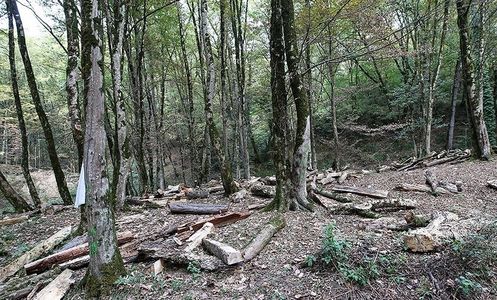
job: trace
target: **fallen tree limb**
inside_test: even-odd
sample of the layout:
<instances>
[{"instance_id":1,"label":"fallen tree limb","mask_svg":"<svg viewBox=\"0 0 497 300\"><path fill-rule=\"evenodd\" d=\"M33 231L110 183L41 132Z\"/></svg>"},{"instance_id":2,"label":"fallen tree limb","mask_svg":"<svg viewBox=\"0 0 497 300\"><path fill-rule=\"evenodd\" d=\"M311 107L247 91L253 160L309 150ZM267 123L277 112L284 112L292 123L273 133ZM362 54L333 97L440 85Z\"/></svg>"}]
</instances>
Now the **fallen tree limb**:
<instances>
[{"instance_id":1,"label":"fallen tree limb","mask_svg":"<svg viewBox=\"0 0 497 300\"><path fill-rule=\"evenodd\" d=\"M209 252L215 256L228 265L232 265L237 264L243 261L243 257L239 251L228 245L217 241L206 238L202 240L203 247Z\"/></svg>"},{"instance_id":2,"label":"fallen tree limb","mask_svg":"<svg viewBox=\"0 0 497 300\"><path fill-rule=\"evenodd\" d=\"M62 299L71 286L75 281L72 277L73 271L66 269L60 274L34 297L35 300L58 300Z\"/></svg>"},{"instance_id":3,"label":"fallen tree limb","mask_svg":"<svg viewBox=\"0 0 497 300\"><path fill-rule=\"evenodd\" d=\"M190 189L185 191L185 195L187 198L188 199L197 199L208 198L209 196L209 190L205 189Z\"/></svg>"},{"instance_id":4,"label":"fallen tree limb","mask_svg":"<svg viewBox=\"0 0 497 300\"><path fill-rule=\"evenodd\" d=\"M238 221L246 218L250 216L252 212L233 212L230 213L219 215L214 216L197 221L183 224L177 226L173 226L167 230L166 235L170 235L176 233L182 233L188 231L196 231L200 229L205 223L209 222L213 224L214 226L219 227L231 224Z\"/></svg>"},{"instance_id":5,"label":"fallen tree limb","mask_svg":"<svg viewBox=\"0 0 497 300\"><path fill-rule=\"evenodd\" d=\"M374 198L387 198L388 196L388 191L381 190L377 190L366 188L358 187L346 186L336 185L331 188L331 190L336 192L345 193L351 193L363 196L366 196Z\"/></svg>"},{"instance_id":6,"label":"fallen tree limb","mask_svg":"<svg viewBox=\"0 0 497 300\"><path fill-rule=\"evenodd\" d=\"M428 186L427 185L413 184L409 184L404 183L397 185L394 189L394 190L408 192L421 192L432 193L432 189ZM445 189L440 187L436 187L436 193L441 194L446 194L450 192L446 190Z\"/></svg>"},{"instance_id":7,"label":"fallen tree limb","mask_svg":"<svg viewBox=\"0 0 497 300\"><path fill-rule=\"evenodd\" d=\"M6 266L0 269L0 282L3 282L7 278L15 274L19 270L26 264L36 259L45 253L50 251L67 238L71 234L73 230L73 226L68 226L63 228L56 233L45 240L39 243L34 247L30 250L14 260Z\"/></svg>"},{"instance_id":8,"label":"fallen tree limb","mask_svg":"<svg viewBox=\"0 0 497 300\"><path fill-rule=\"evenodd\" d=\"M89 251L88 243L85 243L78 246L73 247L69 249L53 254L41 259L25 264L24 268L27 274L38 273L47 269L48 269L54 265L58 264L72 260L81 256L87 255ZM134 239L134 235L129 231L121 234L118 234L117 241L119 245L126 243Z\"/></svg>"},{"instance_id":9,"label":"fallen tree limb","mask_svg":"<svg viewBox=\"0 0 497 300\"><path fill-rule=\"evenodd\" d=\"M56 268L40 274L34 275L30 275L19 277L14 277L9 280L4 284L0 285L0 299L23 299L28 296L37 285L41 282L41 286L44 286L50 282L61 272L61 268Z\"/></svg>"},{"instance_id":10,"label":"fallen tree limb","mask_svg":"<svg viewBox=\"0 0 497 300\"><path fill-rule=\"evenodd\" d=\"M172 202L168 205L172 213L183 214L217 214L229 211L228 210L228 205L208 204L195 203L177 202Z\"/></svg>"},{"instance_id":11,"label":"fallen tree limb","mask_svg":"<svg viewBox=\"0 0 497 300\"><path fill-rule=\"evenodd\" d=\"M0 220L0 226L6 225L10 225L22 222L28 219L30 217L26 215L22 215L24 216L9 218L5 218Z\"/></svg>"},{"instance_id":12,"label":"fallen tree limb","mask_svg":"<svg viewBox=\"0 0 497 300\"><path fill-rule=\"evenodd\" d=\"M264 227L254 239L247 245L243 251L243 257L244 261L248 261L252 259L260 253L269 242L274 235L286 225L284 218L281 216L275 216L270 223L265 225Z\"/></svg>"},{"instance_id":13,"label":"fallen tree limb","mask_svg":"<svg viewBox=\"0 0 497 300\"><path fill-rule=\"evenodd\" d=\"M276 190L274 186L265 185L259 184L255 184L257 185L252 186L250 190L251 194L255 196L266 198L273 198Z\"/></svg>"},{"instance_id":14,"label":"fallen tree limb","mask_svg":"<svg viewBox=\"0 0 497 300\"><path fill-rule=\"evenodd\" d=\"M330 212L334 214L356 214L363 217L370 218L378 218L381 216L376 212L385 211L392 211L414 209L415 207L415 202L411 200L405 199L388 199L386 200L377 200L363 203L359 204L349 203L343 204L339 204L329 207Z\"/></svg>"},{"instance_id":15,"label":"fallen tree limb","mask_svg":"<svg viewBox=\"0 0 497 300\"><path fill-rule=\"evenodd\" d=\"M353 201L351 200L342 194L337 193L328 191L323 189L315 188L314 190L316 194L318 194L327 198L329 198L342 203L350 203Z\"/></svg>"}]
</instances>

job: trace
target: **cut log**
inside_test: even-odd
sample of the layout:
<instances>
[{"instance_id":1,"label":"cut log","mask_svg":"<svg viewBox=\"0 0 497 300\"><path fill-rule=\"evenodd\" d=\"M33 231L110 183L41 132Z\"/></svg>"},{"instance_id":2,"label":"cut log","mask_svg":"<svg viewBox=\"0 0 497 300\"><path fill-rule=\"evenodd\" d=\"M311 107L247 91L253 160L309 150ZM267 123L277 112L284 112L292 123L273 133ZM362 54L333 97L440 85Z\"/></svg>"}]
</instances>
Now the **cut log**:
<instances>
[{"instance_id":1,"label":"cut log","mask_svg":"<svg viewBox=\"0 0 497 300\"><path fill-rule=\"evenodd\" d=\"M243 258L240 252L232 247L226 244L213 240L205 238L207 239L203 239L202 243L204 247L208 251L215 256L228 265L233 265L242 262Z\"/></svg>"},{"instance_id":2,"label":"cut log","mask_svg":"<svg viewBox=\"0 0 497 300\"><path fill-rule=\"evenodd\" d=\"M219 227L231 224L248 217L251 215L251 212L235 212L227 214L218 215L208 218L203 219L195 222L191 222L179 225L180 226L173 226L167 230L166 235L170 235L176 233L182 233L188 231L196 231L200 229L205 223L209 222L213 224L214 226Z\"/></svg>"},{"instance_id":3,"label":"cut log","mask_svg":"<svg viewBox=\"0 0 497 300\"><path fill-rule=\"evenodd\" d=\"M244 261L248 261L252 259L258 255L264 248L269 242L274 235L285 226L285 222L283 218L279 217L274 219L271 223L265 225L265 226L253 240L247 245L243 251L243 257Z\"/></svg>"},{"instance_id":4,"label":"cut log","mask_svg":"<svg viewBox=\"0 0 497 300\"><path fill-rule=\"evenodd\" d=\"M126 204L130 205L141 206L145 207L146 208L161 208L166 206L167 202L167 199L165 203L161 201L162 202L156 201L158 200L145 199L138 197L131 197L126 199Z\"/></svg>"},{"instance_id":5,"label":"cut log","mask_svg":"<svg viewBox=\"0 0 497 300\"><path fill-rule=\"evenodd\" d=\"M260 203L252 204L248 206L248 210L258 210L264 208L269 204L271 203L269 202L263 202L265 203Z\"/></svg>"},{"instance_id":6,"label":"cut log","mask_svg":"<svg viewBox=\"0 0 497 300\"><path fill-rule=\"evenodd\" d=\"M157 275L163 272L164 268L164 261L162 259L158 259L158 260L154 262L150 269L150 270L153 275Z\"/></svg>"},{"instance_id":7,"label":"cut log","mask_svg":"<svg viewBox=\"0 0 497 300\"><path fill-rule=\"evenodd\" d=\"M72 277L73 271L66 269L60 274L34 297L35 300L58 300L62 299L71 286L75 281Z\"/></svg>"},{"instance_id":8,"label":"cut log","mask_svg":"<svg viewBox=\"0 0 497 300\"><path fill-rule=\"evenodd\" d=\"M343 193L351 193L363 196L366 196L374 198L387 198L388 196L388 191L380 190L369 189L369 188L356 187L348 186L336 185L332 187L332 191Z\"/></svg>"},{"instance_id":9,"label":"cut log","mask_svg":"<svg viewBox=\"0 0 497 300\"><path fill-rule=\"evenodd\" d=\"M265 185L259 184L255 184L257 185L252 186L250 190L251 194L255 196L266 198L273 198L275 195L276 190L274 186Z\"/></svg>"},{"instance_id":10,"label":"cut log","mask_svg":"<svg viewBox=\"0 0 497 300\"><path fill-rule=\"evenodd\" d=\"M443 244L443 239L448 237L451 235L450 231L452 230L442 228L442 224L445 222L455 221L458 220L458 216L452 213L448 212L442 213L437 213L432 220L426 227L414 230L411 231L404 235L403 239L405 244L407 248L413 252L427 252L434 251Z\"/></svg>"},{"instance_id":11,"label":"cut log","mask_svg":"<svg viewBox=\"0 0 497 300\"><path fill-rule=\"evenodd\" d=\"M437 195L437 187L436 180L434 176L431 171L432 170L425 170L424 174L426 183L430 188L432 193L435 195Z\"/></svg>"},{"instance_id":12,"label":"cut log","mask_svg":"<svg viewBox=\"0 0 497 300\"><path fill-rule=\"evenodd\" d=\"M197 199L208 198L209 196L209 190L205 189L192 189L186 191L185 194L188 200L189 199Z\"/></svg>"},{"instance_id":13,"label":"cut log","mask_svg":"<svg viewBox=\"0 0 497 300\"><path fill-rule=\"evenodd\" d=\"M323 189L316 188L314 189L315 193L316 193L327 198L329 198L342 203L349 203L353 201L347 197L346 195L328 191Z\"/></svg>"},{"instance_id":14,"label":"cut log","mask_svg":"<svg viewBox=\"0 0 497 300\"><path fill-rule=\"evenodd\" d=\"M22 222L28 219L30 217L26 215L22 215L24 216L9 218L5 218L0 220L0 226L6 225L10 225Z\"/></svg>"},{"instance_id":15,"label":"cut log","mask_svg":"<svg viewBox=\"0 0 497 300\"><path fill-rule=\"evenodd\" d=\"M238 203L242 201L247 196L248 192L246 189L241 189L241 190L229 196L230 200L234 203Z\"/></svg>"},{"instance_id":16,"label":"cut log","mask_svg":"<svg viewBox=\"0 0 497 300\"><path fill-rule=\"evenodd\" d=\"M490 180L492 181L487 181L487 186L493 189L496 189L497 191L497 180Z\"/></svg>"},{"instance_id":17,"label":"cut log","mask_svg":"<svg viewBox=\"0 0 497 300\"><path fill-rule=\"evenodd\" d=\"M55 268L41 274L35 275L30 275L19 277L14 277L9 280L5 283L0 285L0 299L22 299L26 298L35 287L38 283L42 283L42 287L46 285L54 279L61 272L61 268Z\"/></svg>"},{"instance_id":18,"label":"cut log","mask_svg":"<svg viewBox=\"0 0 497 300\"><path fill-rule=\"evenodd\" d=\"M409 184L404 183L397 185L394 189L398 191L411 192L421 192L432 193L432 191L430 187L426 185L414 184ZM436 187L436 193L441 194L446 194L450 192L440 187Z\"/></svg>"},{"instance_id":19,"label":"cut log","mask_svg":"<svg viewBox=\"0 0 497 300\"><path fill-rule=\"evenodd\" d=\"M186 252L190 252L202 243L202 240L212 233L214 229L214 225L212 223L208 222L202 226L202 228L197 231L187 239L188 244L184 250Z\"/></svg>"},{"instance_id":20,"label":"cut log","mask_svg":"<svg viewBox=\"0 0 497 300\"><path fill-rule=\"evenodd\" d=\"M228 205L208 204L195 203L175 202L170 202L169 206L171 213L184 214L217 214L229 211L228 210Z\"/></svg>"},{"instance_id":21,"label":"cut log","mask_svg":"<svg viewBox=\"0 0 497 300\"><path fill-rule=\"evenodd\" d=\"M209 193L211 194L215 193L222 192L224 191L224 187L222 185L218 185L218 186L209 187L208 190Z\"/></svg>"},{"instance_id":22,"label":"cut log","mask_svg":"<svg viewBox=\"0 0 497 300\"><path fill-rule=\"evenodd\" d=\"M432 161L426 162L422 162L420 165L425 168L434 166L446 163L451 162L457 159L459 159L459 156L455 156L453 157L449 157L438 159Z\"/></svg>"},{"instance_id":23,"label":"cut log","mask_svg":"<svg viewBox=\"0 0 497 300\"><path fill-rule=\"evenodd\" d=\"M329 207L329 210L334 214L356 214L363 217L370 218L378 218L381 216L376 212L385 211L393 211L413 209L415 208L415 201L407 199L388 199L384 200L376 200L363 203L359 204L349 203L344 204L340 204Z\"/></svg>"},{"instance_id":24,"label":"cut log","mask_svg":"<svg viewBox=\"0 0 497 300\"><path fill-rule=\"evenodd\" d=\"M0 269L0 282L2 282L7 278L15 274L19 270L26 264L36 259L45 253L49 252L68 237L73 231L73 226L68 226L63 228L53 235L38 244L30 250L14 260L10 264Z\"/></svg>"},{"instance_id":25,"label":"cut log","mask_svg":"<svg viewBox=\"0 0 497 300\"><path fill-rule=\"evenodd\" d=\"M58 264L72 260L81 256L87 255L89 251L88 243L84 243L84 244L77 246L71 248L48 256L44 258L25 264L24 268L27 274L38 273L47 269L48 269L54 265ZM117 235L119 245L126 243L134 239L134 235L129 231Z\"/></svg>"},{"instance_id":26,"label":"cut log","mask_svg":"<svg viewBox=\"0 0 497 300\"><path fill-rule=\"evenodd\" d=\"M58 265L62 270L67 269L76 270L88 266L90 259L90 255L84 255ZM125 263L133 262L136 258L137 254L136 248L137 246L135 242L131 242L120 246L119 249L124 262ZM133 250L127 248L132 246Z\"/></svg>"},{"instance_id":27,"label":"cut log","mask_svg":"<svg viewBox=\"0 0 497 300\"><path fill-rule=\"evenodd\" d=\"M346 171L343 171L341 175L339 176L337 180L338 184L340 184L344 183L347 179L349 175L350 174Z\"/></svg>"}]
</instances>

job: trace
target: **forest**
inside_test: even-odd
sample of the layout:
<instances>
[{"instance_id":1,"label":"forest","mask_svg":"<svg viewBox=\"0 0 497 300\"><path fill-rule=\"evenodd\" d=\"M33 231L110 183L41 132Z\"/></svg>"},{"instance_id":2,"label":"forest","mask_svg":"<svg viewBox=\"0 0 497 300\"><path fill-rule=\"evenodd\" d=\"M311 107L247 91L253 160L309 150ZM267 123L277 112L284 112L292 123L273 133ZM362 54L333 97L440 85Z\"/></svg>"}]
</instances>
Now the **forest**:
<instances>
[{"instance_id":1,"label":"forest","mask_svg":"<svg viewBox=\"0 0 497 300\"><path fill-rule=\"evenodd\" d=\"M0 274L0 299L497 299L497 0L6 0L0 6Z\"/></svg>"}]
</instances>

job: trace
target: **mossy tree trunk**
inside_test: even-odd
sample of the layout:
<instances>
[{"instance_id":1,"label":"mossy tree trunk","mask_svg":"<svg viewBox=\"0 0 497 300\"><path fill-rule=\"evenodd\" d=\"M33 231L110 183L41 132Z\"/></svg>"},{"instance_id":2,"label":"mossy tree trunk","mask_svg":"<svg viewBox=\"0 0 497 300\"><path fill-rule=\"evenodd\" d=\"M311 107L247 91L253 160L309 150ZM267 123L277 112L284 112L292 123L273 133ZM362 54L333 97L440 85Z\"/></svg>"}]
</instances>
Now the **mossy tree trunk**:
<instances>
[{"instance_id":1,"label":"mossy tree trunk","mask_svg":"<svg viewBox=\"0 0 497 300\"><path fill-rule=\"evenodd\" d=\"M483 109L483 98L478 96L476 88L474 68L474 63L471 55L469 34L468 29L468 18L471 5L471 1L465 0L456 0L457 10L457 21L459 30L462 71L464 82L464 90L466 97L467 105L474 135L476 142L475 144L476 152L481 159L486 160L490 159L491 153L490 143L486 125L484 120Z\"/></svg>"},{"instance_id":2,"label":"mossy tree trunk","mask_svg":"<svg viewBox=\"0 0 497 300\"><path fill-rule=\"evenodd\" d=\"M84 96L88 105L86 110L85 151L84 161L86 184L86 205L88 220L88 235L90 251L90 260L85 279L88 297L97 297L108 292L117 278L125 273L122 257L117 246L114 218L110 185L106 169L106 135L104 127L104 102L103 83L104 79L103 72L104 67L103 58L103 16L101 8L103 4L101 0L82 0L82 72L84 80Z\"/></svg>"},{"instance_id":3,"label":"mossy tree trunk","mask_svg":"<svg viewBox=\"0 0 497 300\"><path fill-rule=\"evenodd\" d=\"M15 46L14 33L13 18L10 7L9 0L7 0L8 22L9 56L12 89L14 98L20 133L21 133L21 143L22 145L21 162L23 173L30 195L34 204L37 208L41 207L41 202L29 170L29 159L28 146L29 148L27 133L21 100L20 98L19 91L15 58Z\"/></svg>"},{"instance_id":4,"label":"mossy tree trunk","mask_svg":"<svg viewBox=\"0 0 497 300\"><path fill-rule=\"evenodd\" d=\"M32 210L32 209L25 199L18 193L14 190L7 180L3 173L0 170L0 190L9 203L13 206L15 211L18 212L24 212Z\"/></svg>"},{"instance_id":5,"label":"mossy tree trunk","mask_svg":"<svg viewBox=\"0 0 497 300\"><path fill-rule=\"evenodd\" d=\"M219 161L221 170L221 177L224 189L226 195L230 195L238 190L238 188L234 181L231 166L227 160L222 149L220 136L214 121L213 111L212 106L215 95L215 71L214 58L212 52L212 48L210 40L210 36L207 25L207 15L208 11L207 0L202 0L200 10L200 25L201 41L203 45L204 54L207 70L206 78L207 90L207 97L204 98L206 121L206 125L213 150Z\"/></svg>"},{"instance_id":6,"label":"mossy tree trunk","mask_svg":"<svg viewBox=\"0 0 497 300\"><path fill-rule=\"evenodd\" d=\"M268 205L267 210L276 209L282 211L288 210L287 193L287 187L288 171L286 162L287 158L287 120L288 116L287 105L287 96L285 80L285 57L280 0L271 0L270 37L270 58L271 80L272 119L273 150L272 151L276 174L276 192L273 201Z\"/></svg>"},{"instance_id":7,"label":"mossy tree trunk","mask_svg":"<svg viewBox=\"0 0 497 300\"><path fill-rule=\"evenodd\" d=\"M71 196L67 186L65 176L59 161L52 129L47 116L42 105L35 77L26 43L26 39L21 18L18 9L16 1L11 0L10 4L10 8L16 24L19 49L21 54L22 59L28 84L33 103L42 127L47 145L47 149L52 168L54 172L58 190L64 204L68 205L72 204Z\"/></svg>"},{"instance_id":8,"label":"mossy tree trunk","mask_svg":"<svg viewBox=\"0 0 497 300\"><path fill-rule=\"evenodd\" d=\"M301 75L299 71L299 57L296 32L295 27L295 16L293 0L281 0L283 30L284 34L286 62L287 64L291 88L296 108L297 119L294 150L293 154L292 169L290 177L291 182L290 197L290 208L295 209L312 210L312 204L307 200L306 175L308 160L308 156L310 149L310 120L308 99L303 86Z\"/></svg>"}]
</instances>

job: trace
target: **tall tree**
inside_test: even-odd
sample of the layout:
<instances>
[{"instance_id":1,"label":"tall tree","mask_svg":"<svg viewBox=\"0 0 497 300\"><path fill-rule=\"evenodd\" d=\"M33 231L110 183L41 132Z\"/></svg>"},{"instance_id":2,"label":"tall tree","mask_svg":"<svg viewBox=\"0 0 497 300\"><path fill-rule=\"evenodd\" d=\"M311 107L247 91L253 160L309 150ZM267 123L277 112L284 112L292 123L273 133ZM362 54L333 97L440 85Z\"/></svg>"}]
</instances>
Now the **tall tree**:
<instances>
[{"instance_id":1,"label":"tall tree","mask_svg":"<svg viewBox=\"0 0 497 300\"><path fill-rule=\"evenodd\" d=\"M11 186L4 175L0 169L0 190L7 200L14 208L15 212L24 212L32 210L32 209L25 199Z\"/></svg>"},{"instance_id":2,"label":"tall tree","mask_svg":"<svg viewBox=\"0 0 497 300\"><path fill-rule=\"evenodd\" d=\"M453 150L453 145L455 125L456 113L457 101L460 97L461 79L462 76L461 63L460 59L458 59L455 70L452 88L451 99L451 104L450 119L448 129L447 139L447 143L446 150Z\"/></svg>"},{"instance_id":3,"label":"tall tree","mask_svg":"<svg viewBox=\"0 0 497 300\"><path fill-rule=\"evenodd\" d=\"M82 18L82 73L84 80L84 96L87 101L85 135L85 151L84 160L86 184L86 206L88 217L88 236L90 251L90 260L85 279L88 296L93 297L98 297L109 290L116 279L125 273L123 261L117 245L117 241L115 229L114 212L112 206L112 195L109 185L109 179L107 174L106 155L106 135L104 127L104 91L103 86L104 78L103 73L104 69L103 34L103 15L102 11L103 1L99 0L83 0L81 12Z\"/></svg>"},{"instance_id":4,"label":"tall tree","mask_svg":"<svg viewBox=\"0 0 497 300\"><path fill-rule=\"evenodd\" d=\"M9 58L12 88L15 104L21 138L22 149L21 162L24 177L31 197L33 202L36 207L41 207L41 202L29 170L29 148L28 139L22 105L19 93L15 56L15 48L14 33L13 18L10 7L10 0L7 0L8 24L9 32L8 30L9 48Z\"/></svg>"},{"instance_id":5,"label":"tall tree","mask_svg":"<svg viewBox=\"0 0 497 300\"><path fill-rule=\"evenodd\" d=\"M295 25L295 16L293 0L281 0L282 15L281 16L283 25L285 46L285 53L289 76L290 85L296 109L297 121L291 175L290 208L295 209L303 209L312 210L311 203L307 200L306 178L306 173L308 158L308 154L310 150L310 120L308 99L303 86L301 75L299 69L299 58Z\"/></svg>"},{"instance_id":6,"label":"tall tree","mask_svg":"<svg viewBox=\"0 0 497 300\"><path fill-rule=\"evenodd\" d=\"M287 187L288 172L287 159L287 121L288 117L287 104L287 95L285 83L285 53L280 0L271 0L270 35L270 58L271 80L272 123L272 130L274 138L273 150L273 159L275 167L276 179L276 191L274 199L267 207L268 210L275 209L282 211L288 210Z\"/></svg>"},{"instance_id":7,"label":"tall tree","mask_svg":"<svg viewBox=\"0 0 497 300\"><path fill-rule=\"evenodd\" d=\"M491 154L490 142L483 114L483 98L477 95L475 79L474 64L471 53L471 49L468 28L468 18L472 0L456 0L457 12L457 21L459 30L460 44L461 65L464 82L464 88L466 99L468 109L472 126L475 143L476 152L481 159L488 160Z\"/></svg>"},{"instance_id":8,"label":"tall tree","mask_svg":"<svg viewBox=\"0 0 497 300\"><path fill-rule=\"evenodd\" d=\"M200 26L201 42L203 45L204 56L206 65L206 73L207 95L204 99L204 106L206 118L206 126L213 149L219 161L221 170L221 177L224 189L226 195L230 195L238 190L237 186L233 178L231 166L227 160L222 149L219 133L216 125L214 121L213 111L212 107L215 94L215 69L214 60L208 27L207 16L208 11L207 0L201 0L200 11Z\"/></svg>"},{"instance_id":9,"label":"tall tree","mask_svg":"<svg viewBox=\"0 0 497 300\"><path fill-rule=\"evenodd\" d=\"M56 149L55 142L51 126L42 104L35 77L31 62L26 43L26 39L22 22L17 5L16 0L11 0L9 7L14 18L17 30L18 44L24 66L26 76L31 96L46 139L48 153L49 157L55 177L59 193L65 205L73 204L70 193L68 189L64 173L62 169Z\"/></svg>"},{"instance_id":10,"label":"tall tree","mask_svg":"<svg viewBox=\"0 0 497 300\"><path fill-rule=\"evenodd\" d=\"M70 118L71 130L78 154L78 169L82 166L84 149L84 134L82 126L77 81L78 83L78 68L79 46L78 11L74 0L64 0L63 5L65 19L67 42L67 56L66 79L67 102L69 115Z\"/></svg>"}]
</instances>

